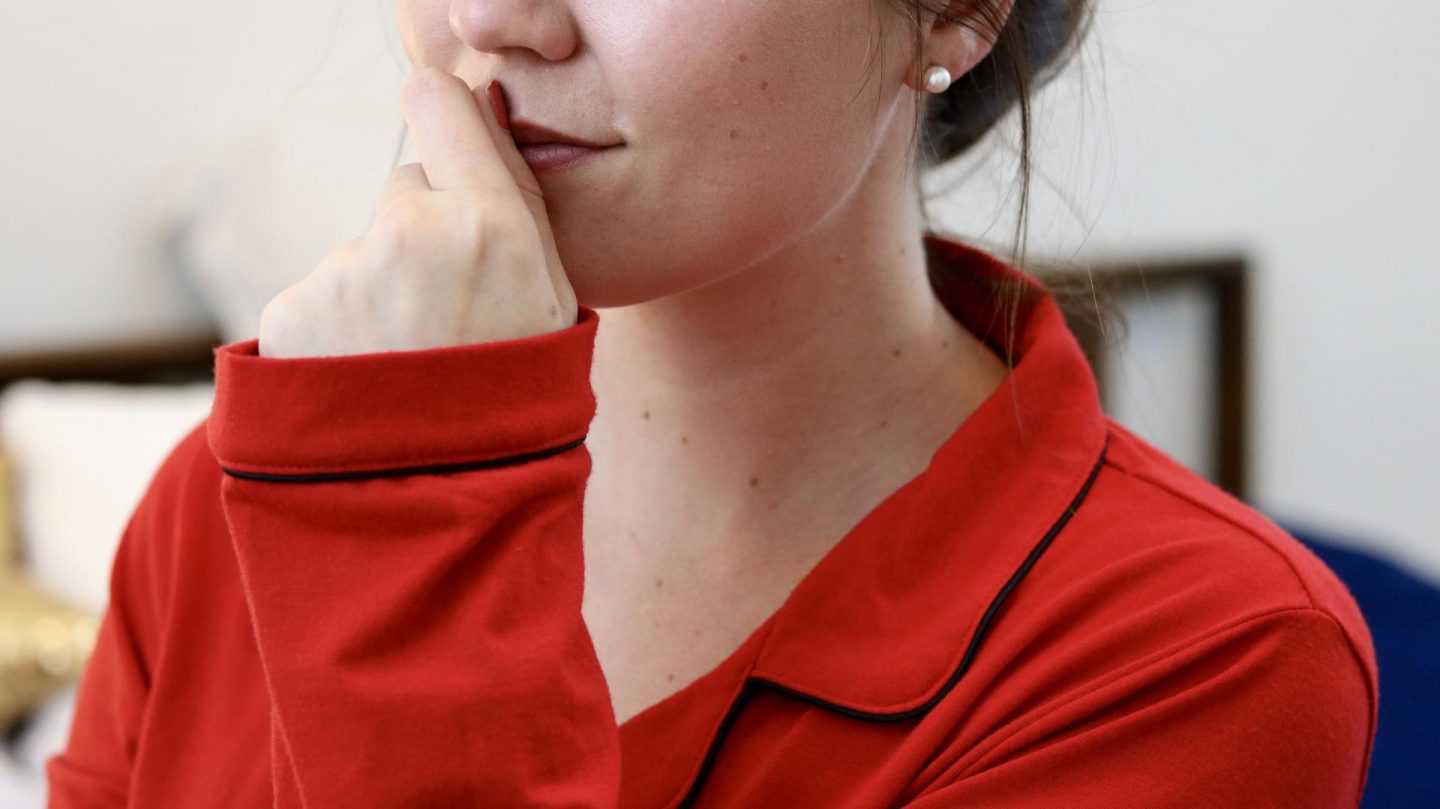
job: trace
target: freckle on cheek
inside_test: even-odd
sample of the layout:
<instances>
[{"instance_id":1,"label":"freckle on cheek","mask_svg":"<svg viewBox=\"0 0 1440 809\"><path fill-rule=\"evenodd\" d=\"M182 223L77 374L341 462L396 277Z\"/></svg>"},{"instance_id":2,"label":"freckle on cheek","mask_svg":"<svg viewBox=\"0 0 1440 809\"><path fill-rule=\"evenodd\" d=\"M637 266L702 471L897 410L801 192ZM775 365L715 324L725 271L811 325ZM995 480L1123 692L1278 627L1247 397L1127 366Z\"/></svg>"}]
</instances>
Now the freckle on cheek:
<instances>
[{"instance_id":1,"label":"freckle on cheek","mask_svg":"<svg viewBox=\"0 0 1440 809\"><path fill-rule=\"evenodd\" d=\"M738 130L733 129L729 131L729 138L733 140L738 137Z\"/></svg>"},{"instance_id":2,"label":"freckle on cheek","mask_svg":"<svg viewBox=\"0 0 1440 809\"><path fill-rule=\"evenodd\" d=\"M760 85L761 91L768 89L768 81L762 80Z\"/></svg>"},{"instance_id":3,"label":"freckle on cheek","mask_svg":"<svg viewBox=\"0 0 1440 809\"><path fill-rule=\"evenodd\" d=\"M738 56L738 61L744 63L747 59L747 55L741 52Z\"/></svg>"}]
</instances>

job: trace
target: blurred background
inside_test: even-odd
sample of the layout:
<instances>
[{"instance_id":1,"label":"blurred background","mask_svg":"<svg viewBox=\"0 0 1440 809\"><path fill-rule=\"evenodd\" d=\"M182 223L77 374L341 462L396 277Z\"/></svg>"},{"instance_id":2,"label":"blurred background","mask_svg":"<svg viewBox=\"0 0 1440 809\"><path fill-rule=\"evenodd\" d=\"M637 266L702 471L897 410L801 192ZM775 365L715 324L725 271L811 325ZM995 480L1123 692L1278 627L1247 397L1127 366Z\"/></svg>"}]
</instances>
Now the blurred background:
<instances>
[{"instance_id":1,"label":"blurred background","mask_svg":"<svg viewBox=\"0 0 1440 809\"><path fill-rule=\"evenodd\" d=\"M1440 420L1440 260L1436 259L1440 61L1431 47L1440 7L1415 0L1381 3L1368 18L1335 1L1283 6L1224 1L1100 0L1095 27L1079 58L1037 97L1029 252L1059 273L1093 279L1123 315L1125 328L1101 330L1075 320L1113 416L1291 530L1334 568L1362 604L1380 652L1382 713L1366 806L1432 806L1439 791L1436 686L1440 681ZM0 3L0 25L12 34L0 54L3 174L7 181L0 246L0 572L0 809L44 805L43 761L65 742L77 677L105 604L110 560L125 522L163 456L210 409L210 348L254 336L263 304L369 225L373 197L393 164L403 121L397 95L408 65L394 31L391 0L203 4L137 0L119 6ZM1007 121L974 156L925 180L936 226L1003 249L1014 221L1016 120Z\"/></svg>"}]
</instances>

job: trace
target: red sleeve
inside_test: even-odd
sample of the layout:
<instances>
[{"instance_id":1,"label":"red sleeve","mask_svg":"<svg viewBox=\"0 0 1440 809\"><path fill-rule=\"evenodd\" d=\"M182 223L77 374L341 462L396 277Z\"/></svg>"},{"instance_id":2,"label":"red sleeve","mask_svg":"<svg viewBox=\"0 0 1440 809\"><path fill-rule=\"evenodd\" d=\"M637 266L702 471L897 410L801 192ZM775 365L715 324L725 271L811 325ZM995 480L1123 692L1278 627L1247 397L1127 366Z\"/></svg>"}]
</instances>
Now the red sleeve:
<instances>
[{"instance_id":1,"label":"red sleeve","mask_svg":"<svg viewBox=\"0 0 1440 809\"><path fill-rule=\"evenodd\" d=\"M139 568L133 563L136 520L133 516L120 542L112 571L109 603L101 621L94 649L82 673L65 750L47 759L45 771L48 788L48 805L54 809L124 809L127 801L130 768L138 742L140 725L149 687L143 652L139 649L138 606L135 595L144 591L137 575Z\"/></svg>"},{"instance_id":2,"label":"red sleeve","mask_svg":"<svg viewBox=\"0 0 1440 809\"><path fill-rule=\"evenodd\" d=\"M1227 626L1152 660L1141 662L1011 728L1001 729L976 762L906 805L907 809L1008 809L1141 807L1163 809L1202 806L1305 807L1309 809L1352 809L1360 803L1375 731L1375 691L1364 660L1334 618L1317 609L1293 609L1265 614Z\"/></svg>"},{"instance_id":3,"label":"red sleeve","mask_svg":"<svg viewBox=\"0 0 1440 809\"><path fill-rule=\"evenodd\" d=\"M47 805L55 809L123 809L127 804L131 768L137 751L151 683L150 667L160 629L161 574L155 554L156 539L174 534L174 509L167 506L182 492L191 441L185 440L172 449L152 478L123 529L111 567L107 602L93 650L82 672L65 749L46 760Z\"/></svg>"},{"instance_id":4,"label":"red sleeve","mask_svg":"<svg viewBox=\"0 0 1440 809\"><path fill-rule=\"evenodd\" d=\"M591 462L583 441L596 407L589 377L598 315L582 306L580 321L567 329L520 339L422 350L307 358L264 358L253 340L217 348L215 404L209 422L209 444L225 473L221 495L268 688L276 807L317 809L467 806L614 807L619 795L619 738L607 687L582 616L582 503Z\"/></svg>"}]
</instances>

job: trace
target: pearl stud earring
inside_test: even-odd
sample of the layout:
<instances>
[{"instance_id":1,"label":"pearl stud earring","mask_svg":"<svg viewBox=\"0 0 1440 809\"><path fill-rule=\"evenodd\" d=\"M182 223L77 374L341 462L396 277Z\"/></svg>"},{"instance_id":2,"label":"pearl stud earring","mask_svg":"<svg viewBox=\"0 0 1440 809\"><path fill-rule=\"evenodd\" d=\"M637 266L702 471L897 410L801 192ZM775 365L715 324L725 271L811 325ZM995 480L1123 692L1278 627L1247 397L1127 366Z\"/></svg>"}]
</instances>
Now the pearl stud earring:
<instances>
[{"instance_id":1,"label":"pearl stud earring","mask_svg":"<svg viewBox=\"0 0 1440 809\"><path fill-rule=\"evenodd\" d=\"M939 65L933 65L925 72L925 90L934 93L942 93L948 88L952 81L952 77L948 69Z\"/></svg>"}]
</instances>

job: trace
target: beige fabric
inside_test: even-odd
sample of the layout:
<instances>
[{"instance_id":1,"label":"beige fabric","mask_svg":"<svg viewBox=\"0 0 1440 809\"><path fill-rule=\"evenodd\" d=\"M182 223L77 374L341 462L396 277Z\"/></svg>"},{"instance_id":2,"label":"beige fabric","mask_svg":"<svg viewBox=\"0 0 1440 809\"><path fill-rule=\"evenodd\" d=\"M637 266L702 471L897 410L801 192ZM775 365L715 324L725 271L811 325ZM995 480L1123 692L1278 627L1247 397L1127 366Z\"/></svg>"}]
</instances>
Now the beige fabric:
<instances>
[{"instance_id":1,"label":"beige fabric","mask_svg":"<svg viewBox=\"0 0 1440 809\"><path fill-rule=\"evenodd\" d=\"M12 460L0 450L0 726L5 728L77 679L93 647L99 623L98 616L65 605L36 589L25 577L20 564L16 534L15 479Z\"/></svg>"}]
</instances>

